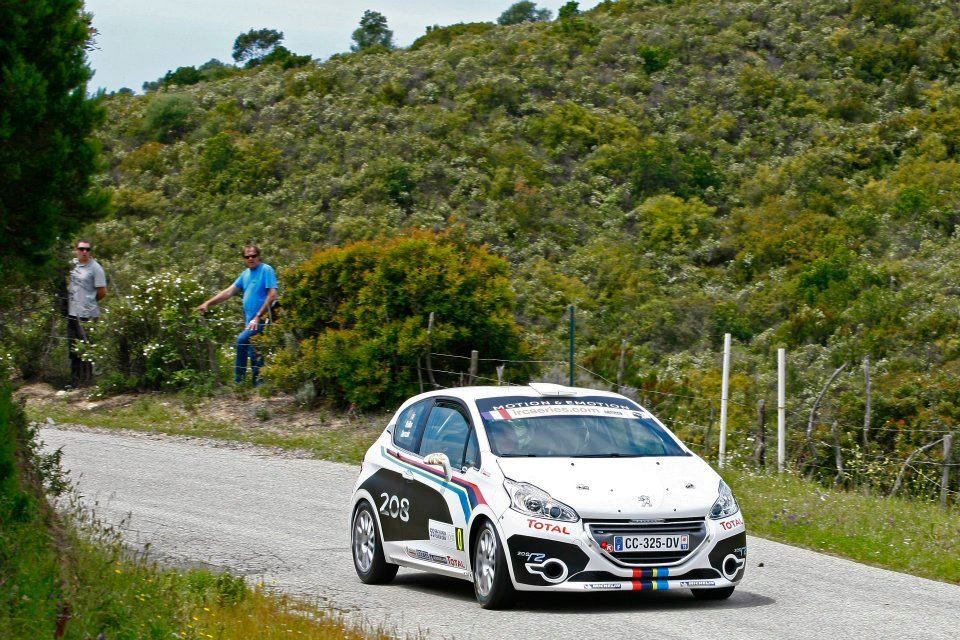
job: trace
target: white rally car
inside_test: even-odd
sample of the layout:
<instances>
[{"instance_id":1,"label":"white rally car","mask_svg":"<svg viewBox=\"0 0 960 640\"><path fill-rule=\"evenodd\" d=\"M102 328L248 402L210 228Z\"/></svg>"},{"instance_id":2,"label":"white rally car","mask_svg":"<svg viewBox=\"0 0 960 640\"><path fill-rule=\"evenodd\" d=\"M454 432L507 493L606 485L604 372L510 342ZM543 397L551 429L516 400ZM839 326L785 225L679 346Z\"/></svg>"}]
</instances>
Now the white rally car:
<instances>
[{"instance_id":1,"label":"white rally car","mask_svg":"<svg viewBox=\"0 0 960 640\"><path fill-rule=\"evenodd\" d=\"M515 590L592 591L689 589L700 599L727 599L744 575L747 533L736 499L721 478L649 412L620 394L534 382L526 387L467 387L424 393L405 402L364 458L353 496L350 527L353 563L361 580L367 583L388 583L403 566L473 581L478 602L487 609L510 606Z\"/></svg>"}]
</instances>

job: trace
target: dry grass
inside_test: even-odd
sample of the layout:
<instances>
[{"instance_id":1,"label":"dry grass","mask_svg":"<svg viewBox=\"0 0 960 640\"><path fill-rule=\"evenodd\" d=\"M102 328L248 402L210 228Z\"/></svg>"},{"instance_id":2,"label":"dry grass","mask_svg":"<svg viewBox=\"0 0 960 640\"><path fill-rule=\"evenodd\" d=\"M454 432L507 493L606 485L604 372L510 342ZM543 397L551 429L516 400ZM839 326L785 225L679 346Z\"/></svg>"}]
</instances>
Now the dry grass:
<instances>
[{"instance_id":1,"label":"dry grass","mask_svg":"<svg viewBox=\"0 0 960 640\"><path fill-rule=\"evenodd\" d=\"M276 640L294 638L305 638L315 640L386 640L394 637L383 629L369 630L345 623L340 615L330 610L321 610L285 596L273 596L257 585L241 605L215 605L194 611L185 629L181 630L181 637L203 639L249 639Z\"/></svg>"},{"instance_id":2,"label":"dry grass","mask_svg":"<svg viewBox=\"0 0 960 640\"><path fill-rule=\"evenodd\" d=\"M173 394L152 394L117 396L104 399L91 399L76 393L58 393L46 385L31 385L20 390L17 394L26 399L27 414L30 419L41 423L51 419L58 423L109 429L118 429L246 443L302 452L316 458L345 462L359 462L372 441L380 434L388 419L386 414L341 415L322 408L310 410L299 407L293 399L285 396L264 398L254 395L245 397L228 394L201 399Z\"/></svg>"}]
</instances>

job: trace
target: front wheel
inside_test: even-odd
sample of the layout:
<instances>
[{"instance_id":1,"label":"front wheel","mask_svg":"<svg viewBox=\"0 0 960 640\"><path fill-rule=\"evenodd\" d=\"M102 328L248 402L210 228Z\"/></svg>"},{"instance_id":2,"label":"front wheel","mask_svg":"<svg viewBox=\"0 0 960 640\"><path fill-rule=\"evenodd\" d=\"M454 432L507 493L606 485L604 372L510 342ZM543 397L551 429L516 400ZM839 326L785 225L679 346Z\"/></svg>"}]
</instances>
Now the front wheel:
<instances>
[{"instance_id":1,"label":"front wheel","mask_svg":"<svg viewBox=\"0 0 960 640\"><path fill-rule=\"evenodd\" d=\"M357 573L362 582L369 584L382 584L390 582L396 576L399 566L386 562L383 552L382 540L371 506L366 502L362 502L355 512L351 534L351 546L354 565Z\"/></svg>"},{"instance_id":2,"label":"front wheel","mask_svg":"<svg viewBox=\"0 0 960 640\"><path fill-rule=\"evenodd\" d=\"M731 586L727 587L712 589L693 589L691 590L695 598L702 600L715 601L728 599L733 593L736 587Z\"/></svg>"},{"instance_id":3,"label":"front wheel","mask_svg":"<svg viewBox=\"0 0 960 640\"><path fill-rule=\"evenodd\" d=\"M473 575L476 598L481 606L486 609L500 609L512 606L515 594L507 566L504 552L497 533L492 523L485 521L476 540L473 559Z\"/></svg>"}]
</instances>

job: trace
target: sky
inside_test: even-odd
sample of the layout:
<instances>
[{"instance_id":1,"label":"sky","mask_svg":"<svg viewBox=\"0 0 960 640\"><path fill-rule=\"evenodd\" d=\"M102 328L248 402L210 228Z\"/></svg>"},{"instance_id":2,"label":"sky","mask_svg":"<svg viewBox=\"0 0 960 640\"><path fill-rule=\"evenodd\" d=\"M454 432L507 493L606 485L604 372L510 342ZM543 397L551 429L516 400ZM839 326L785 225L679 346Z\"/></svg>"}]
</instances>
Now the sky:
<instances>
[{"instance_id":1,"label":"sky","mask_svg":"<svg viewBox=\"0 0 960 640\"><path fill-rule=\"evenodd\" d=\"M251 29L270 28L285 33L283 45L295 53L323 60L336 53L350 51L352 33L358 26L363 12L368 9L382 13L393 31L395 44L403 48L425 33L427 25L448 25L460 22L494 21L514 0L366 0L362 2L321 0L140 0L86 0L86 10L93 14L93 25L98 31L95 49L89 53L89 63L95 74L87 89L92 92L100 88L112 91L127 87L139 93L144 82L155 80L180 66L198 66L213 58L232 64L232 46L236 36ZM540 0L537 7L550 9L554 17L566 0ZM580 10L592 9L600 0L580 0Z\"/></svg>"}]
</instances>

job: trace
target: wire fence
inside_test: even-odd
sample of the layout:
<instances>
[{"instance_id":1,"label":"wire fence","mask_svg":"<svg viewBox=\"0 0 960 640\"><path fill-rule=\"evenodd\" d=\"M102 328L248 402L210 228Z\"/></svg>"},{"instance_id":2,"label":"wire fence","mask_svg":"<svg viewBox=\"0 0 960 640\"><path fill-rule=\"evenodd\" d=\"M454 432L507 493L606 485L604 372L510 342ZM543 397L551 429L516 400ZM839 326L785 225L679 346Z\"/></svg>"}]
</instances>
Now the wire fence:
<instances>
[{"instance_id":1,"label":"wire fence","mask_svg":"<svg viewBox=\"0 0 960 640\"><path fill-rule=\"evenodd\" d=\"M955 502L960 492L955 488L956 480L949 480L946 486L942 476L935 477L937 471L949 470L957 475L960 462L945 458L940 448L932 448L911 459L897 453L877 451L869 447L880 447L879 442L892 438L943 437L956 432L943 425L929 428L882 424L870 428L870 444L866 447L848 441L862 437L862 425L837 425L838 438L849 442L839 444L831 436L823 437L824 425L834 421L828 416L814 414L810 441L806 439L813 399L809 398L807 406L795 406L786 411L787 453L788 464L797 470L835 482L849 482L852 477L876 486L886 486L887 493L894 482L894 493L909 484L913 494L926 494L930 499L945 498ZM703 408L717 408L718 399L686 393L674 393L619 384L582 365L575 364L576 373L592 378L598 387L606 387L634 397L673 399L702 406L699 411L674 406L672 415L659 417L662 422L683 438L688 447L703 457L715 459L718 442L710 439L718 428L711 414L709 423L694 419L683 419L683 414L703 417ZM775 434L765 434L763 446L759 448L756 427L741 425L737 426L741 434L740 460L744 465L769 466L776 447ZM517 366L529 364L568 367L570 362L555 360L517 360L475 357L475 361ZM467 372L454 368L436 369L440 373L456 377L451 386L461 386L469 380ZM430 353L437 359L447 358L459 362L469 362L472 357L443 353ZM514 384L507 380L478 376L477 381L502 384ZM730 405L754 410L748 403L730 400ZM765 431L774 431L776 425L765 425ZM817 452L817 458L811 458L810 448ZM757 454L761 448L765 452L761 460ZM840 466L835 462L839 450ZM882 468L880 474L870 466Z\"/></svg>"}]
</instances>

